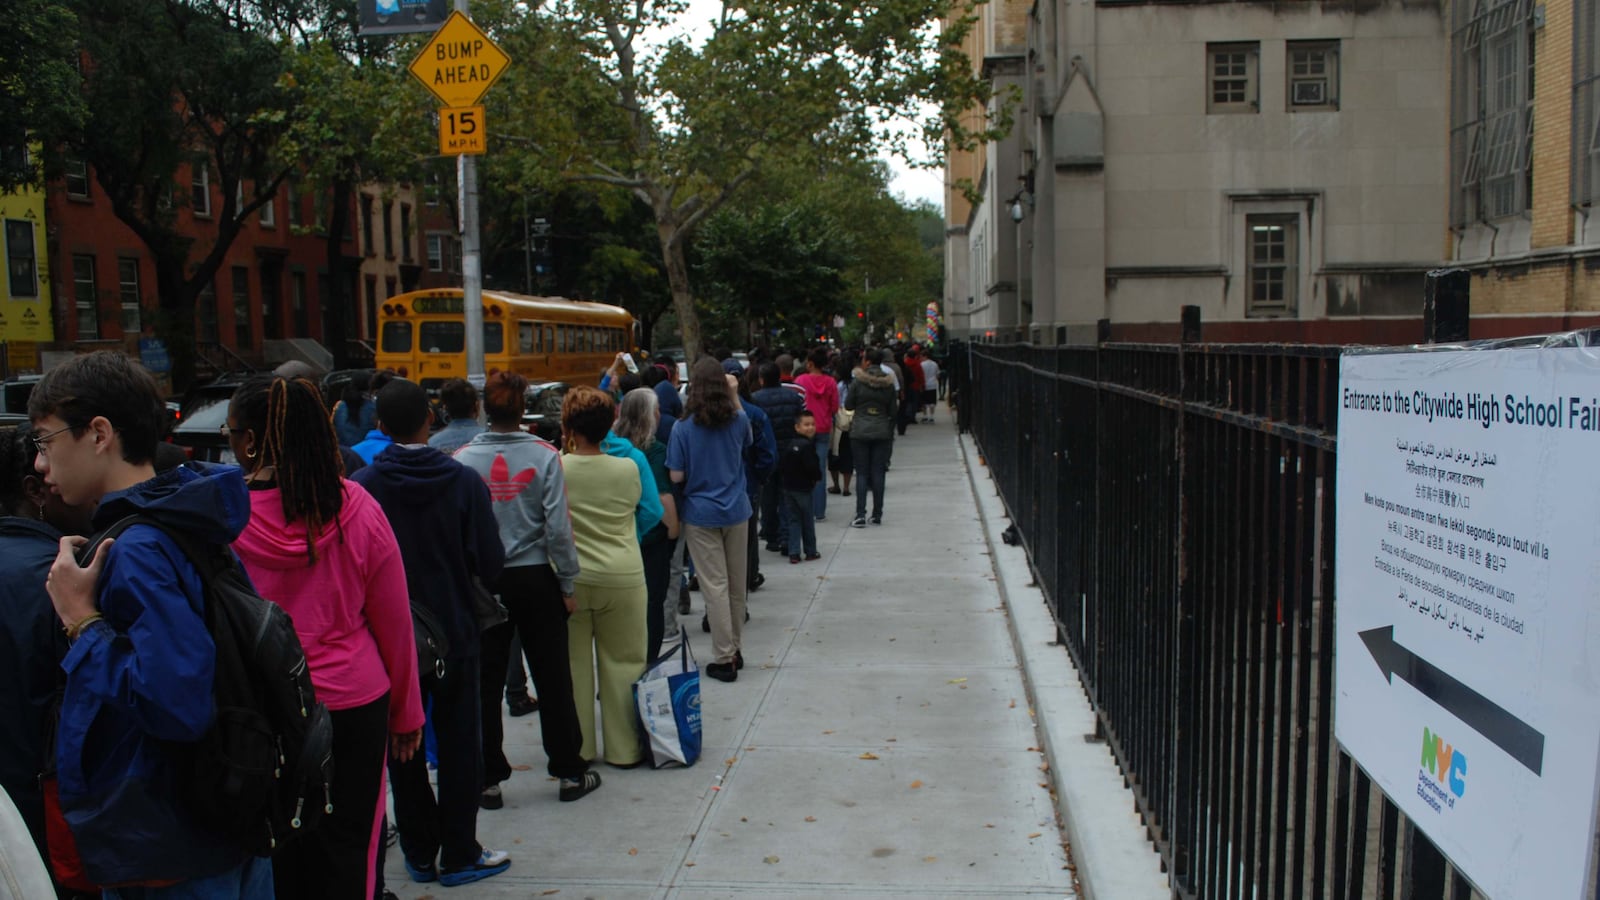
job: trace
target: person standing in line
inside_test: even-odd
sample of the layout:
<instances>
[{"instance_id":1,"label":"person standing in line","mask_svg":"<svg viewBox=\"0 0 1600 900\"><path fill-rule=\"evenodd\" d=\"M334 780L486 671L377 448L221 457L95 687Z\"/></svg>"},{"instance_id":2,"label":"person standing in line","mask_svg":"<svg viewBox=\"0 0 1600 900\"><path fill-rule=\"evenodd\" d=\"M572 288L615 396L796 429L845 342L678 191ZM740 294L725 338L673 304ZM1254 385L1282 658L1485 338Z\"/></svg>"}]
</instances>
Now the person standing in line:
<instances>
[{"instance_id":1,"label":"person standing in line","mask_svg":"<svg viewBox=\"0 0 1600 900\"><path fill-rule=\"evenodd\" d=\"M248 381L233 394L226 421L230 447L243 466L250 491L251 519L233 546L260 595L288 611L305 652L317 698L330 708L333 731L333 810L306 839L289 844L272 857L278 896L334 899L372 895L383 811L385 755L404 762L417 750L424 721L406 582L395 538L381 508L362 488L342 478L337 442L316 386L308 380L261 375Z\"/></svg>"},{"instance_id":2,"label":"person standing in line","mask_svg":"<svg viewBox=\"0 0 1600 900\"><path fill-rule=\"evenodd\" d=\"M795 383L805 391L805 407L812 412L817 429L813 442L820 469L826 469L834 417L840 406L836 381L827 373L829 354L827 347L820 346L813 349L806 362L806 373L796 378ZM819 522L825 521L827 493L825 484L820 479L814 491L813 505L814 521Z\"/></svg>"},{"instance_id":3,"label":"person standing in line","mask_svg":"<svg viewBox=\"0 0 1600 900\"><path fill-rule=\"evenodd\" d=\"M840 429L836 424L831 442L828 463L828 474L830 478L829 493L836 493L846 497L851 496L851 486L854 470L851 437L848 429ZM834 372L836 377L840 408L842 411L859 357L858 352L852 349L840 354L835 361Z\"/></svg>"},{"instance_id":4,"label":"person standing in line","mask_svg":"<svg viewBox=\"0 0 1600 900\"><path fill-rule=\"evenodd\" d=\"M609 394L580 385L568 392L562 406L562 426L568 449L564 457L569 502L580 567L574 583L575 610L568 622L569 656L585 759L595 759L603 736L604 759L613 766L629 769L643 761L631 693L632 685L646 667L647 624L645 572L634 524L645 493L638 470L630 461L605 453L601 447L616 416ZM602 730L597 732L595 719L596 669Z\"/></svg>"},{"instance_id":5,"label":"person standing in line","mask_svg":"<svg viewBox=\"0 0 1600 900\"><path fill-rule=\"evenodd\" d=\"M640 546L644 569L647 594L647 665L656 661L664 638L666 604L670 601L668 587L671 559L677 541L679 528L675 502L670 491L670 477L665 466L667 444L656 437L656 426L659 415L655 391L646 388L630 391L623 399L613 431L644 453L649 463L663 511L661 521L641 539Z\"/></svg>"},{"instance_id":6,"label":"person standing in line","mask_svg":"<svg viewBox=\"0 0 1600 900\"><path fill-rule=\"evenodd\" d=\"M783 447L795 436L794 424L799 413L805 408L803 394L782 386L781 371L776 363L764 362L756 370L762 386L751 393L750 399L765 412L771 424L776 446ZM786 533L786 520L782 511L783 485L776 476L767 479L762 488L760 518L760 538L764 539L769 551L783 550Z\"/></svg>"},{"instance_id":7,"label":"person standing in line","mask_svg":"<svg viewBox=\"0 0 1600 900\"><path fill-rule=\"evenodd\" d=\"M88 543L86 537L64 537L45 586L71 645L60 667L65 673L56 751L59 799L89 879L105 887L106 900L271 900L274 892L271 860L257 857L237 838L197 822L179 797L184 761L213 725L216 647L202 615L206 595L200 572L164 528L177 530L196 543L221 548L235 540L247 524L250 502L237 466L178 467L158 475L151 461L169 418L153 376L121 350L78 355L46 372L27 400L37 472L64 504L96 508L92 525L101 530L130 515L149 515L163 526L133 525L113 541L101 542L88 566L80 565L73 554Z\"/></svg>"},{"instance_id":8,"label":"person standing in line","mask_svg":"<svg viewBox=\"0 0 1600 900\"><path fill-rule=\"evenodd\" d=\"M31 439L34 433L27 425L0 429L0 542L0 559L7 561L0 569L0 644L11 651L0 656L0 682L8 687L0 696L0 721L7 723L9 738L0 741L0 787L14 801L41 858L49 859L45 839L45 810L39 775L46 770L46 723L61 675L60 664L69 646L45 588L46 577L59 551L62 536L90 534L93 507L67 506L35 471L37 451Z\"/></svg>"},{"instance_id":9,"label":"person standing in line","mask_svg":"<svg viewBox=\"0 0 1600 900\"><path fill-rule=\"evenodd\" d=\"M482 848L476 837L476 824L483 781L479 684L481 651L474 580L492 586L502 571L504 555L488 489L478 474L426 444L432 412L424 389L412 382L397 378L378 391L376 419L394 443L353 477L382 507L400 548L409 596L434 614L450 647L442 672L420 672L423 696L432 701L430 715L437 743L437 798L431 788L422 753L391 764L396 819L407 871L415 882L457 886L506 872L512 862L507 852Z\"/></svg>"},{"instance_id":10,"label":"person standing in line","mask_svg":"<svg viewBox=\"0 0 1600 900\"><path fill-rule=\"evenodd\" d=\"M755 592L765 583L765 576L759 572L758 512L762 487L775 473L778 445L769 419L761 407L749 399L748 381L736 359L723 362L724 371L730 387L735 393L741 408L750 420L753 443L746 453L745 478L752 511L747 532L747 566L746 573L748 592Z\"/></svg>"},{"instance_id":11,"label":"person standing in line","mask_svg":"<svg viewBox=\"0 0 1600 900\"><path fill-rule=\"evenodd\" d=\"M923 373L922 405L926 414L923 421L932 424L935 420L936 405L938 401L940 370L939 364L928 354L924 354L920 363Z\"/></svg>"},{"instance_id":12,"label":"person standing in line","mask_svg":"<svg viewBox=\"0 0 1600 900\"><path fill-rule=\"evenodd\" d=\"M854 437L854 452L857 471L857 492L854 517L850 524L857 528L881 524L882 520L886 474L896 429L897 398L892 378L883 367L884 351L874 348L867 354L865 367L856 372L846 404L854 413L851 430ZM872 509L870 521L867 514L867 497L870 490L872 497Z\"/></svg>"},{"instance_id":13,"label":"person standing in line","mask_svg":"<svg viewBox=\"0 0 1600 900\"><path fill-rule=\"evenodd\" d=\"M783 489L785 522L790 563L797 564L802 561L801 552L803 548L805 561L819 560L810 500L815 484L821 480L822 474L816 463L811 441L815 431L814 417L809 410L803 410L795 422L795 434L785 445L781 453L777 477Z\"/></svg>"},{"instance_id":14,"label":"person standing in line","mask_svg":"<svg viewBox=\"0 0 1600 900\"><path fill-rule=\"evenodd\" d=\"M540 727L548 774L559 780L559 800L571 803L599 787L601 778L583 759L581 730L571 677L567 621L576 608L574 581L580 571L561 455L553 445L521 429L526 379L517 373L501 372L489 378L482 396L490 427L456 452L455 460L477 473L488 488L507 562L496 585L515 631L520 635L528 667L540 699ZM479 804L485 809L503 807L501 785L513 772L504 754L498 706L502 675L512 663L520 669L523 659L511 659L510 628L485 631L480 701L483 715L484 786Z\"/></svg>"},{"instance_id":15,"label":"person standing in line","mask_svg":"<svg viewBox=\"0 0 1600 900\"><path fill-rule=\"evenodd\" d=\"M709 677L728 682L734 681L743 663L740 645L746 605L746 544L750 504L744 485L744 454L753 441L749 422L716 359L708 358L698 361L692 371L684 418L675 426L668 449L667 466L671 480L683 486L682 520L685 536L699 579L713 639L714 659L704 670Z\"/></svg>"},{"instance_id":16,"label":"person standing in line","mask_svg":"<svg viewBox=\"0 0 1600 900\"><path fill-rule=\"evenodd\" d=\"M369 393L372 375L364 371L354 373L346 384L341 398L332 411L332 417L340 445L347 448L352 448L366 438L374 428L374 403Z\"/></svg>"},{"instance_id":17,"label":"person standing in line","mask_svg":"<svg viewBox=\"0 0 1600 900\"><path fill-rule=\"evenodd\" d=\"M439 399L450 421L447 425L429 438L428 445L447 454L452 454L485 429L479 422L480 400L477 389L463 379L452 379L444 383L439 390Z\"/></svg>"}]
</instances>

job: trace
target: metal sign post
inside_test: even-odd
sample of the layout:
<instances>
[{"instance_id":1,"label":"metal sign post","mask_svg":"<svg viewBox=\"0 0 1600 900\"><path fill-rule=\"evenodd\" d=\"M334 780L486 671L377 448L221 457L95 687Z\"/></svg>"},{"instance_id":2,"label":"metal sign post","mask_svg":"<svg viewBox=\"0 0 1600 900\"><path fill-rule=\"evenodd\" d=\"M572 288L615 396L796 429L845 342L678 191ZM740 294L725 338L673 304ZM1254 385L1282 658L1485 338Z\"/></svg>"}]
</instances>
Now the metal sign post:
<instances>
[{"instance_id":1,"label":"metal sign post","mask_svg":"<svg viewBox=\"0 0 1600 900\"><path fill-rule=\"evenodd\" d=\"M483 109L475 105L509 63L509 57L468 18L468 0L454 0L455 11L413 60L408 70L447 107L440 114L440 153L457 155L463 280L464 344L468 381L481 390L486 383L482 311L482 270L475 158L485 150L486 125Z\"/></svg>"}]
</instances>

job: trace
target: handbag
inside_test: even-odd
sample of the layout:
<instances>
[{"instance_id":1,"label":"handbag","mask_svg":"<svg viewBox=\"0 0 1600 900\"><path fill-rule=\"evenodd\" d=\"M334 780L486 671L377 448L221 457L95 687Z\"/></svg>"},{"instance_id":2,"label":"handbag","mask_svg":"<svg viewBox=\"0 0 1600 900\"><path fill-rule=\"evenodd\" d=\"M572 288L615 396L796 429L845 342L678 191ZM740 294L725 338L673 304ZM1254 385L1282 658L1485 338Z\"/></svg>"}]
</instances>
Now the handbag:
<instances>
[{"instance_id":1,"label":"handbag","mask_svg":"<svg viewBox=\"0 0 1600 900\"><path fill-rule=\"evenodd\" d=\"M841 407L836 412L834 418L834 427L836 431L844 432L848 432L855 416L855 411Z\"/></svg>"},{"instance_id":2,"label":"handbag","mask_svg":"<svg viewBox=\"0 0 1600 900\"><path fill-rule=\"evenodd\" d=\"M702 741L700 675L686 634L677 648L670 649L633 684L633 693L644 750L655 769L675 765L692 766L700 757Z\"/></svg>"},{"instance_id":3,"label":"handbag","mask_svg":"<svg viewBox=\"0 0 1600 900\"><path fill-rule=\"evenodd\" d=\"M449 652L449 643L442 624L432 611L413 600L411 607L419 663L418 674L424 677L431 672L436 678L442 678L445 673L445 659Z\"/></svg>"}]
</instances>

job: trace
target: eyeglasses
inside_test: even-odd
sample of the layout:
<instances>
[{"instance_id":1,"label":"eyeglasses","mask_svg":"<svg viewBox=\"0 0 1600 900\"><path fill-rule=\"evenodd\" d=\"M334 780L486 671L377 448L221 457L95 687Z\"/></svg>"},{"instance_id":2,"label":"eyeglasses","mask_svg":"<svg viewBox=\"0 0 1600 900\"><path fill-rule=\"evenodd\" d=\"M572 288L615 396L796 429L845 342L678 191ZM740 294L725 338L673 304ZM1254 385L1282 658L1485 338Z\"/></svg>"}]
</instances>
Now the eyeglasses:
<instances>
[{"instance_id":1,"label":"eyeglasses","mask_svg":"<svg viewBox=\"0 0 1600 900\"><path fill-rule=\"evenodd\" d=\"M231 427L225 423L220 425L218 430L220 435L225 438L231 437L233 435L246 433L249 429Z\"/></svg>"},{"instance_id":2,"label":"eyeglasses","mask_svg":"<svg viewBox=\"0 0 1600 900\"><path fill-rule=\"evenodd\" d=\"M41 435L33 436L30 438L37 453L42 456L48 456L48 443L57 436L68 431L74 430L75 426L69 426Z\"/></svg>"}]
</instances>

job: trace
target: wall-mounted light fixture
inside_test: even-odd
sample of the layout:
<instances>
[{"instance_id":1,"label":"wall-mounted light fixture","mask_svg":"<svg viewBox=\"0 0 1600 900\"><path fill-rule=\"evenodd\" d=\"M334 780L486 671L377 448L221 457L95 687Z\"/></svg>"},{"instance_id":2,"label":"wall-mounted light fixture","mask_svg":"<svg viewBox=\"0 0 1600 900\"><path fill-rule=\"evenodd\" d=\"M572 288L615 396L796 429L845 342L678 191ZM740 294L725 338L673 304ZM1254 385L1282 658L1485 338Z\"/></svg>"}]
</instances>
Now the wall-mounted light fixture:
<instances>
[{"instance_id":1,"label":"wall-mounted light fixture","mask_svg":"<svg viewBox=\"0 0 1600 900\"><path fill-rule=\"evenodd\" d=\"M1031 170L1026 174L1017 176L1020 183L1018 190L1007 202L1009 214L1014 223L1020 224L1034 204L1033 187L1033 175Z\"/></svg>"}]
</instances>

